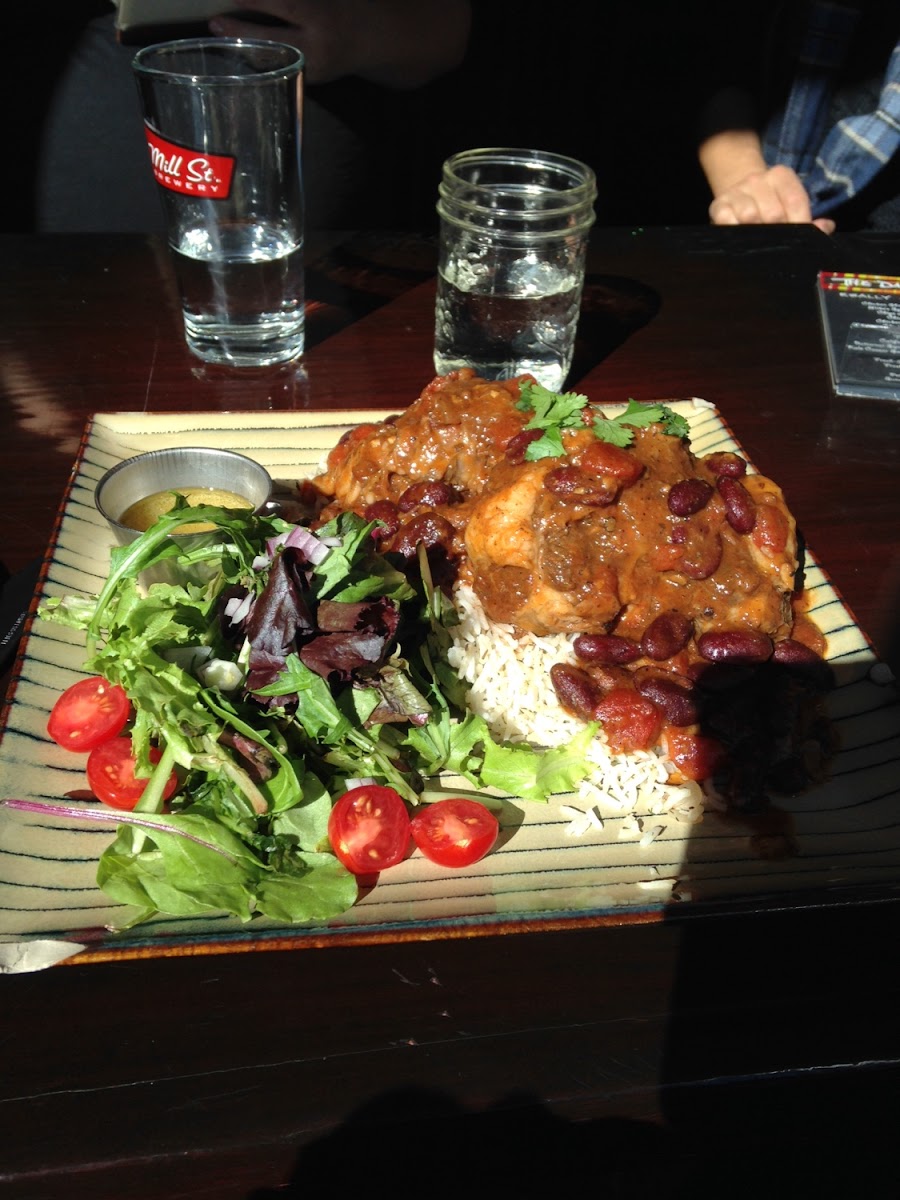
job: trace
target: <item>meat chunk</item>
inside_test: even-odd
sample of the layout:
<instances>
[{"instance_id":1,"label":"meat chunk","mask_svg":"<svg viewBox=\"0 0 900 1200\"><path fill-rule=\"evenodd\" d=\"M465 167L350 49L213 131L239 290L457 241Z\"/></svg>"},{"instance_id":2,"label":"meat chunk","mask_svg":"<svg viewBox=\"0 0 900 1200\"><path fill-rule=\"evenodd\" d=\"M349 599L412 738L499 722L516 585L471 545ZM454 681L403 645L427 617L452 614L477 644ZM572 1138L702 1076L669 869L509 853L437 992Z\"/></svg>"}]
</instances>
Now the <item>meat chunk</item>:
<instances>
[{"instance_id":1,"label":"meat chunk","mask_svg":"<svg viewBox=\"0 0 900 1200\"><path fill-rule=\"evenodd\" d=\"M410 486L418 482L442 480L467 496L479 495L493 467L504 459L506 445L528 420L514 408L519 386L515 381L493 383L478 379L469 368L436 379L411 407L394 419L355 430L330 453L325 472L314 481L321 492L334 500L333 508L358 511L379 500L397 501Z\"/></svg>"},{"instance_id":2,"label":"meat chunk","mask_svg":"<svg viewBox=\"0 0 900 1200\"><path fill-rule=\"evenodd\" d=\"M621 606L615 569L598 554L604 535L594 512L582 505L562 503L546 486L547 475L557 468L557 459L544 459L537 462L499 468L492 473L490 486L470 508L464 540L468 575L490 619L514 624L537 634L602 630L614 618Z\"/></svg>"}]
</instances>

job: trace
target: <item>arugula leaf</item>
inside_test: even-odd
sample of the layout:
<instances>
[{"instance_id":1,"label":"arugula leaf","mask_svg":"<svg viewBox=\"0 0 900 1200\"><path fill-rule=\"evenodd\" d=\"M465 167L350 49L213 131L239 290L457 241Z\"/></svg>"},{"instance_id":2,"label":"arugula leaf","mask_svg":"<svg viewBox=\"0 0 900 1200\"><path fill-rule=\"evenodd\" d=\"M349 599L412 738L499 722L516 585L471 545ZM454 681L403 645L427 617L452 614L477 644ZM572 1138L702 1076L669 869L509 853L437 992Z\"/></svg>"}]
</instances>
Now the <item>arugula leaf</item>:
<instances>
[{"instance_id":1,"label":"arugula leaf","mask_svg":"<svg viewBox=\"0 0 900 1200\"><path fill-rule=\"evenodd\" d=\"M120 586L127 580L136 581L142 571L160 562L185 556L183 548L176 539L169 536L181 525L190 522L209 522L224 532L221 542L202 548L202 556L222 560L226 553L234 553L242 559L242 565L248 576L253 578L252 561L254 556L251 537L263 531L273 533L284 528L286 523L276 518L265 518L252 514L231 513L213 506L182 506L176 503L174 508L159 518L145 533L128 545L114 547L110 553L111 570L100 592L87 633L88 652L92 653L109 618L108 609L116 603Z\"/></svg>"},{"instance_id":2,"label":"arugula leaf","mask_svg":"<svg viewBox=\"0 0 900 1200\"><path fill-rule=\"evenodd\" d=\"M304 665L296 653L290 653L287 658L283 669L274 682L267 686L255 689L254 695L267 696L296 695L298 701L296 718L311 739L340 743L348 732L349 723L339 711L331 690L325 679Z\"/></svg>"},{"instance_id":3,"label":"arugula leaf","mask_svg":"<svg viewBox=\"0 0 900 1200\"><path fill-rule=\"evenodd\" d=\"M220 703L211 689L205 689L202 694L211 711L230 729L235 731L243 737L248 748L252 748L255 754L247 760L251 763L259 763L260 757L270 759L275 768L270 776L253 785L265 800L265 812L276 812L297 804L301 796L301 783L294 764L270 738L259 732L247 721L241 719L228 699L223 697ZM240 776L234 776L229 768L229 775L239 780L245 778L246 772L242 772Z\"/></svg>"}]
</instances>

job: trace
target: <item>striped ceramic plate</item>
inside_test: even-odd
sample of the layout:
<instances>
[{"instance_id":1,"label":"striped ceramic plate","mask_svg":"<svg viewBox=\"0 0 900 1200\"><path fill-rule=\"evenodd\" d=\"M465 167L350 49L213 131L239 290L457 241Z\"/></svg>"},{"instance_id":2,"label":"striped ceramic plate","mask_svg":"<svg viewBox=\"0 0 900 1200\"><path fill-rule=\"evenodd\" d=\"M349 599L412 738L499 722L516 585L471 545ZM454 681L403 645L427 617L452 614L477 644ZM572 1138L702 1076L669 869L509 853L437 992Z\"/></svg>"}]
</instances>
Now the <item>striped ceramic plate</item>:
<instances>
[{"instance_id":1,"label":"striped ceramic plate","mask_svg":"<svg viewBox=\"0 0 900 1200\"><path fill-rule=\"evenodd\" d=\"M829 701L841 744L829 782L789 802L786 812L798 852L784 858L750 831L708 812L698 824L661 812L637 821L628 813L599 820L566 796L546 806L506 800L501 840L489 858L461 872L447 872L416 855L392 870L350 913L328 924L299 928L213 916L204 919L162 918L116 933L128 915L98 892L94 880L98 856L111 835L108 830L0 808L0 970L33 970L78 953L81 960L458 936L659 918L672 906L767 905L843 896L895 884L900 870L900 707L895 688L879 681L880 670L867 640L817 564L811 560L806 574L814 618L827 635L838 684ZM235 449L260 461L275 479L289 483L315 473L323 457L347 426L385 413L102 414L89 423L59 515L42 582L42 595L97 592L106 576L110 538L93 502L94 486L107 469L127 457L166 446L213 446ZM21 650L0 745L0 796L56 801L85 789L82 760L56 747L45 735L46 716L59 693L82 674L83 639L62 627L35 619ZM703 401L670 402L690 419L695 453L739 447L715 409Z\"/></svg>"}]
</instances>

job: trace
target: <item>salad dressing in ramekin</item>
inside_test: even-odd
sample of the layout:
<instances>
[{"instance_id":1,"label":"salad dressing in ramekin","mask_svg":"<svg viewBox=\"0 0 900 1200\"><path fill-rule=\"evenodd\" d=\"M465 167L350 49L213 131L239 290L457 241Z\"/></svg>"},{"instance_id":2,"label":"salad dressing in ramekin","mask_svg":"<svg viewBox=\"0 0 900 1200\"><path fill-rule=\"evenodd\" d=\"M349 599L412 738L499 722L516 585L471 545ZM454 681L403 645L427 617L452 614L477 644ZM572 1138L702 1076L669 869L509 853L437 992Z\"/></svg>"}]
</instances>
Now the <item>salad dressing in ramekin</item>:
<instances>
[{"instance_id":1,"label":"salad dressing in ramekin","mask_svg":"<svg viewBox=\"0 0 900 1200\"><path fill-rule=\"evenodd\" d=\"M174 505L176 494L183 496L190 506L211 506L227 509L249 509L253 507L248 499L236 493L221 488L184 486L154 492L131 504L118 518L120 524L143 533L162 515L170 511ZM216 527L207 521L184 524L178 530L179 535L206 532Z\"/></svg>"}]
</instances>

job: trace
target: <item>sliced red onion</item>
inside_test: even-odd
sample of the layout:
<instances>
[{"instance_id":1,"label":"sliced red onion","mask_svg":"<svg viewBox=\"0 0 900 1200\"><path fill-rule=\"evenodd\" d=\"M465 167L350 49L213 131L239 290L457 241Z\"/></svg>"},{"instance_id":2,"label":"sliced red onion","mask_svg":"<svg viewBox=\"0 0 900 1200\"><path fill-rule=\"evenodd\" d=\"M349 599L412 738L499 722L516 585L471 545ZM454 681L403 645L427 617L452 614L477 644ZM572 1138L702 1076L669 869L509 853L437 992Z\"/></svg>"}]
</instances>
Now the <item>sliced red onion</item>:
<instances>
[{"instance_id":1,"label":"sliced red onion","mask_svg":"<svg viewBox=\"0 0 900 1200\"><path fill-rule=\"evenodd\" d=\"M231 597L226 603L224 609L224 613L230 620L230 624L238 624L245 620L249 614L253 604L252 594L248 593L242 597Z\"/></svg>"},{"instance_id":2,"label":"sliced red onion","mask_svg":"<svg viewBox=\"0 0 900 1200\"><path fill-rule=\"evenodd\" d=\"M269 563L275 555L279 547L285 543L288 535L286 531L266 540L266 546L267 553L269 557Z\"/></svg>"},{"instance_id":3,"label":"sliced red onion","mask_svg":"<svg viewBox=\"0 0 900 1200\"><path fill-rule=\"evenodd\" d=\"M306 556L309 562L314 565L322 561L329 551L329 547L312 532L300 526L295 526L289 531L284 545L300 549Z\"/></svg>"},{"instance_id":4,"label":"sliced red onion","mask_svg":"<svg viewBox=\"0 0 900 1200\"><path fill-rule=\"evenodd\" d=\"M293 526L291 529L267 540L266 547L269 559L262 564L267 565L281 546L288 546L300 549L310 564L316 565L324 559L330 547L340 544L340 538L320 538L309 530L301 526ZM256 560L253 565L256 569Z\"/></svg>"}]
</instances>

